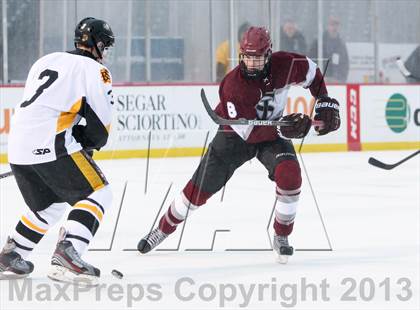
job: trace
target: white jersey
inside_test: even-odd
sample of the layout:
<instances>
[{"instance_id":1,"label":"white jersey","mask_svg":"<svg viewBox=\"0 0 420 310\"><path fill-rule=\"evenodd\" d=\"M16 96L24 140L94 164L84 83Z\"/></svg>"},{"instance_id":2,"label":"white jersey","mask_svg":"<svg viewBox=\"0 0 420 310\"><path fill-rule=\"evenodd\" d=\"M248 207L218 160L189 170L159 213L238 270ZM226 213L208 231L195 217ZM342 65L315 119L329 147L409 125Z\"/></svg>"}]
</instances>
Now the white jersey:
<instances>
[{"instance_id":1,"label":"white jersey","mask_svg":"<svg viewBox=\"0 0 420 310\"><path fill-rule=\"evenodd\" d=\"M79 144L72 135L72 129L83 117L86 121L86 135L92 148L99 148L106 144L111 121L112 102L112 84L111 76L107 68L93 59L75 51L71 53L65 52L52 53L41 58L32 66L26 82L22 102L17 105L12 120L8 143L8 159L11 164L35 164L53 161L61 157L78 151L87 146Z\"/></svg>"}]
</instances>

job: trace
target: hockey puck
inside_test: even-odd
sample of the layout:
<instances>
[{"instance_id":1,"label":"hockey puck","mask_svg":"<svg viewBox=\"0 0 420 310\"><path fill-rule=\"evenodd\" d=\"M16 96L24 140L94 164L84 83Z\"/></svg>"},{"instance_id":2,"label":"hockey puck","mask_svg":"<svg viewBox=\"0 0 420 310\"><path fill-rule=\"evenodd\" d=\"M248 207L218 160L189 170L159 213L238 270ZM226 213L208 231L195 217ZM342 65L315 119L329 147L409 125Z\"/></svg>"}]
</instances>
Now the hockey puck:
<instances>
[{"instance_id":1,"label":"hockey puck","mask_svg":"<svg viewBox=\"0 0 420 310\"><path fill-rule=\"evenodd\" d=\"M119 271L115 269L113 269L111 273L113 276L119 279L122 279L123 278L123 274Z\"/></svg>"}]
</instances>

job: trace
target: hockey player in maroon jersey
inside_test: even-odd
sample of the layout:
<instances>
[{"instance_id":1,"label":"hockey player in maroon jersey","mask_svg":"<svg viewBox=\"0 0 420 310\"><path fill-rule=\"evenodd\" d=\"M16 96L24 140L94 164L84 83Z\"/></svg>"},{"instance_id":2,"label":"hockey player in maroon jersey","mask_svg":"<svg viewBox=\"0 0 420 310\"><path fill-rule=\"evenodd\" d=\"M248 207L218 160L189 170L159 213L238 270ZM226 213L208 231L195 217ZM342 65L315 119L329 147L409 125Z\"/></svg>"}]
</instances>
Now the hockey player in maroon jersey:
<instances>
[{"instance_id":1,"label":"hockey player in maroon jersey","mask_svg":"<svg viewBox=\"0 0 420 310\"><path fill-rule=\"evenodd\" d=\"M321 72L313 61L302 55L284 52L272 52L269 32L263 27L250 27L241 40L239 65L228 74L221 83L219 90L220 102L215 110L219 116L228 119L244 118L249 119L283 120L292 121L292 125L279 127L243 125L224 126L218 131L196 171L179 196L171 204L159 222L159 226L146 235L138 244L138 250L142 253L147 253L158 245L182 223L188 215L206 203L208 199L222 188L238 168L247 161L255 157L263 164L269 173L269 177L276 185L277 204L275 210L274 230L275 232L273 246L281 262L287 262L287 257L293 254L293 249L288 242L288 237L292 231L301 188L301 172L294 148L290 139L305 137L311 126L312 121L309 116L299 113L282 116L287 100L287 94L290 87L297 84L309 89L317 101L315 107L315 120L323 121L323 127L314 127L320 136L340 128L339 105L335 99L329 97Z\"/></svg>"}]
</instances>

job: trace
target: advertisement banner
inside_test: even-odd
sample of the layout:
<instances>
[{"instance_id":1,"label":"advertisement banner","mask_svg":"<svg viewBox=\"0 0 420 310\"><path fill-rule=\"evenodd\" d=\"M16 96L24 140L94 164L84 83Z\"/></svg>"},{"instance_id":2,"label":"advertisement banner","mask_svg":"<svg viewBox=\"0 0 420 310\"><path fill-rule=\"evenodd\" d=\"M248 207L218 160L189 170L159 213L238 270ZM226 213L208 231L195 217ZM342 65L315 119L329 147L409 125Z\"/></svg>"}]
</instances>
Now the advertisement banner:
<instances>
[{"instance_id":1,"label":"advertisement banner","mask_svg":"<svg viewBox=\"0 0 420 310\"><path fill-rule=\"evenodd\" d=\"M202 86L213 108L218 104L218 85L210 85L204 86L198 85L172 86L168 85L156 86L114 86L114 112L108 144L94 158L113 158L177 156L197 156L202 154L204 148L214 135L218 127L208 116L201 101L200 92ZM306 137L304 151L346 150L346 131L345 86L330 86L329 91L331 96L335 97L341 103L342 126L340 130L331 134L321 137L315 136L314 131ZM7 139L14 106L22 100L23 87L6 87L1 89L0 114L0 133L1 153L5 159L4 155L7 151ZM297 86L290 89L285 114L297 112L310 114L313 108L314 100L309 91ZM300 144L300 140L295 140L295 144Z\"/></svg>"},{"instance_id":2,"label":"advertisement banner","mask_svg":"<svg viewBox=\"0 0 420 310\"><path fill-rule=\"evenodd\" d=\"M384 85L382 86L360 86L360 100L363 104L361 106L361 139L364 150L371 149L385 149L394 148L413 147L420 145L420 122L419 118L420 112L420 86L416 85L410 86L398 85Z\"/></svg>"},{"instance_id":3,"label":"advertisement banner","mask_svg":"<svg viewBox=\"0 0 420 310\"><path fill-rule=\"evenodd\" d=\"M149 87L114 87L114 112L109 141L104 150L124 150L157 149L196 147L202 147L208 131L214 132L218 126L208 117L200 98L200 92L201 86L170 87L166 86L151 86ZM209 94L217 93L217 86L205 87Z\"/></svg>"},{"instance_id":4,"label":"advertisement banner","mask_svg":"<svg viewBox=\"0 0 420 310\"><path fill-rule=\"evenodd\" d=\"M360 130L361 132L360 125L360 106L359 85L355 84L348 84L347 87L347 138L348 150L353 151L361 151Z\"/></svg>"},{"instance_id":5,"label":"advertisement banner","mask_svg":"<svg viewBox=\"0 0 420 310\"><path fill-rule=\"evenodd\" d=\"M200 88L204 88L210 103L214 108L218 103L218 85L182 85L174 86L168 85L156 86L141 85L137 86L114 86L114 112L109 142L95 158L114 158L180 156L200 156L219 127L208 117L200 97ZM365 149L412 148L419 144L420 126L420 85L368 85L350 84L329 86L329 95L337 99L340 104L341 126L339 130L324 136L317 136L312 129L305 139L302 151L340 151ZM23 87L0 87L0 162L6 162L7 142L14 108L22 99ZM314 104L314 99L308 90L296 86L291 88L288 95L288 100L284 114L298 112L310 114ZM295 145L299 146L302 140L294 140Z\"/></svg>"}]
</instances>

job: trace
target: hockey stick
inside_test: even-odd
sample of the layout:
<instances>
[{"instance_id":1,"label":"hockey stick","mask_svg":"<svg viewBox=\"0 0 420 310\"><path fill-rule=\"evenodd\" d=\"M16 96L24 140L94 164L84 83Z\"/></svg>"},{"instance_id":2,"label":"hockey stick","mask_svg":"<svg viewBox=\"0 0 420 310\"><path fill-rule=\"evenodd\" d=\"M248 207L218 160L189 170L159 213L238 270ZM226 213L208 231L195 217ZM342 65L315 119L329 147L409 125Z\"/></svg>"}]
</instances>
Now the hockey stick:
<instances>
[{"instance_id":1,"label":"hockey stick","mask_svg":"<svg viewBox=\"0 0 420 310\"><path fill-rule=\"evenodd\" d=\"M420 81L420 77L413 76L411 72L406 68L401 58L399 58L396 60L396 64L401 73L404 77L410 77Z\"/></svg>"},{"instance_id":2,"label":"hockey stick","mask_svg":"<svg viewBox=\"0 0 420 310\"><path fill-rule=\"evenodd\" d=\"M211 107L206 97L204 89L201 89L201 98L205 108L207 112L210 117L216 124L221 125L243 125L266 126L289 126L293 124L293 121L288 121L276 120L278 121L270 120L255 120L257 119L251 120L242 118L234 120L225 119L217 115ZM312 120L312 126L320 126L324 125L322 121L316 121Z\"/></svg>"},{"instance_id":3,"label":"hockey stick","mask_svg":"<svg viewBox=\"0 0 420 310\"><path fill-rule=\"evenodd\" d=\"M11 171L7 172L0 174L0 179L2 179L13 175L13 173L14 172Z\"/></svg>"},{"instance_id":4,"label":"hockey stick","mask_svg":"<svg viewBox=\"0 0 420 310\"><path fill-rule=\"evenodd\" d=\"M376 167L387 170L390 170L402 164L403 163L419 154L420 154L420 150L417 150L417 151L403 159L398 162L394 164L387 164L380 161L372 157L369 158L368 163Z\"/></svg>"}]
</instances>

